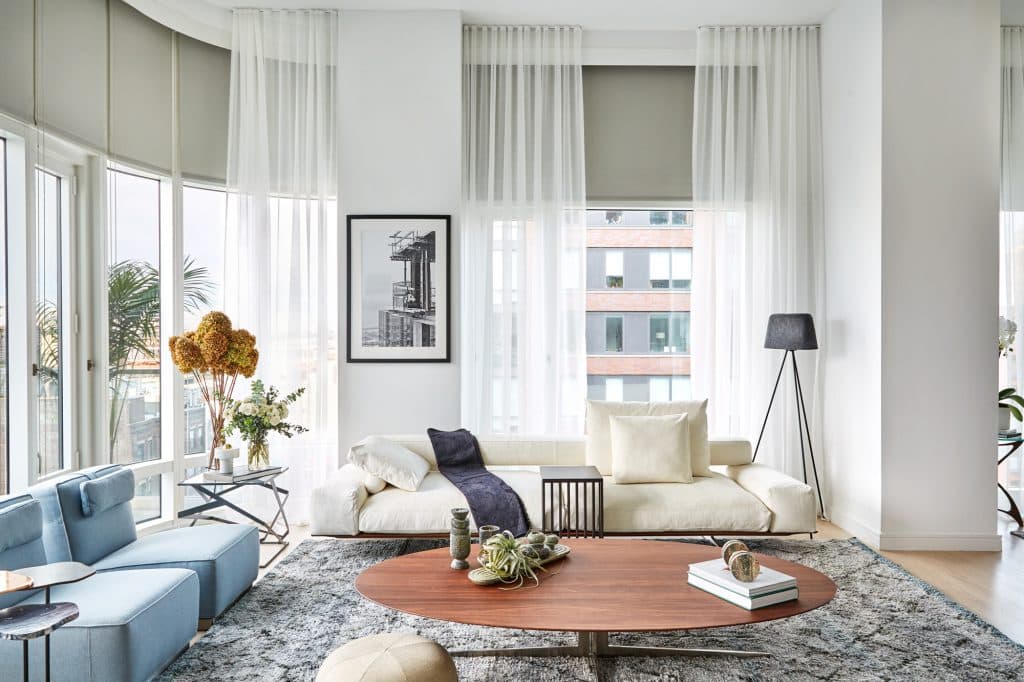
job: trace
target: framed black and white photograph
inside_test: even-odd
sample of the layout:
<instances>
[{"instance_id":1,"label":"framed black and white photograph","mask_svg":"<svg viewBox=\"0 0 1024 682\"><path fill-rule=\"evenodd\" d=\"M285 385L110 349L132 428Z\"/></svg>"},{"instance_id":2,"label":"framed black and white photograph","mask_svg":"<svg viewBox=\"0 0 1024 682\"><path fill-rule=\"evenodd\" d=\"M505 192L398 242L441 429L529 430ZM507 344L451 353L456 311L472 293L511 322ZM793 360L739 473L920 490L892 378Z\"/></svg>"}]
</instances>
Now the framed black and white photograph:
<instances>
[{"instance_id":1,"label":"framed black and white photograph","mask_svg":"<svg viewBox=\"0 0 1024 682\"><path fill-rule=\"evenodd\" d=\"M347 219L348 287L347 312L348 362L450 362L450 215L348 215Z\"/></svg>"}]
</instances>

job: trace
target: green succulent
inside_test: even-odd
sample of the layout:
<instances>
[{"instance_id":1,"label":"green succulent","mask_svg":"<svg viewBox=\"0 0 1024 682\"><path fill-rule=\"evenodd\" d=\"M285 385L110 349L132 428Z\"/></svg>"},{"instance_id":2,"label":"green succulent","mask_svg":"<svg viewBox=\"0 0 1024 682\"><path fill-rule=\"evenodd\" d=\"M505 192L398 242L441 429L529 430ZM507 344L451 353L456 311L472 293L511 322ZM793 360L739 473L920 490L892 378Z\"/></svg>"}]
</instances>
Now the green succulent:
<instances>
[{"instance_id":1,"label":"green succulent","mask_svg":"<svg viewBox=\"0 0 1024 682\"><path fill-rule=\"evenodd\" d=\"M481 563L503 583L512 587L501 589L517 589L524 586L527 580L532 580L535 586L540 584L536 572L543 569L540 560L536 554L531 555L523 550L530 545L522 545L508 530L487 539L482 552Z\"/></svg>"}]
</instances>

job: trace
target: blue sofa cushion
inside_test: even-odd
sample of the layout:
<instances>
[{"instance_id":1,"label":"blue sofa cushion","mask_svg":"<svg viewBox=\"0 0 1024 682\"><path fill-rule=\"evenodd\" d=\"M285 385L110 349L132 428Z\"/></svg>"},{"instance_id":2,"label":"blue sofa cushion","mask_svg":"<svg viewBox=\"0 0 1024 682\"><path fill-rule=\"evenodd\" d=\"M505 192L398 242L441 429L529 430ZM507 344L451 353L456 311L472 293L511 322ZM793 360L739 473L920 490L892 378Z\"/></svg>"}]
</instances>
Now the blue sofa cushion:
<instances>
[{"instance_id":1,"label":"blue sofa cushion","mask_svg":"<svg viewBox=\"0 0 1024 682\"><path fill-rule=\"evenodd\" d=\"M250 587L257 577L259 558L259 532L253 525L203 525L194 527L174 529L145 536L92 564L99 571L107 571L153 567L174 567L190 569L197 573L200 583L199 617L206 619L216 618Z\"/></svg>"},{"instance_id":2,"label":"blue sofa cushion","mask_svg":"<svg viewBox=\"0 0 1024 682\"><path fill-rule=\"evenodd\" d=\"M86 482L102 480L121 471L121 467L106 467L106 475L91 479L87 472L71 477L56 484L56 492L70 550L70 560L91 564L134 541L137 537L134 518L129 501L124 501L102 511L94 511L90 517L83 514L81 488ZM48 555L51 560L56 560Z\"/></svg>"},{"instance_id":3,"label":"blue sofa cushion","mask_svg":"<svg viewBox=\"0 0 1024 682\"><path fill-rule=\"evenodd\" d=\"M196 630L198 618L199 583L194 572L181 569L152 569L98 574L78 583L52 587L52 601L67 601L78 604L80 617L58 629L51 637L53 679L89 682L139 682L153 678L187 647ZM21 642L0 640L0 680L21 679ZM30 667L34 675L43 669L43 642L41 638L30 643ZM41 593L25 603L42 601Z\"/></svg>"},{"instance_id":4,"label":"blue sofa cushion","mask_svg":"<svg viewBox=\"0 0 1024 682\"><path fill-rule=\"evenodd\" d=\"M34 499L28 498L0 509L0 554L10 549L16 548L35 540L40 540L42 535L42 515L40 503Z\"/></svg>"},{"instance_id":5,"label":"blue sofa cushion","mask_svg":"<svg viewBox=\"0 0 1024 682\"><path fill-rule=\"evenodd\" d=\"M86 481L81 484L80 488L82 511L83 515L88 517L105 511L123 503L130 503L135 494L135 478L133 472L128 469L120 469L104 477Z\"/></svg>"},{"instance_id":6,"label":"blue sofa cushion","mask_svg":"<svg viewBox=\"0 0 1024 682\"><path fill-rule=\"evenodd\" d=\"M39 502L27 494L0 498L0 570L12 570L48 563L42 539L42 512ZM8 607L31 596L30 592L19 592L0 596L0 609Z\"/></svg>"}]
</instances>

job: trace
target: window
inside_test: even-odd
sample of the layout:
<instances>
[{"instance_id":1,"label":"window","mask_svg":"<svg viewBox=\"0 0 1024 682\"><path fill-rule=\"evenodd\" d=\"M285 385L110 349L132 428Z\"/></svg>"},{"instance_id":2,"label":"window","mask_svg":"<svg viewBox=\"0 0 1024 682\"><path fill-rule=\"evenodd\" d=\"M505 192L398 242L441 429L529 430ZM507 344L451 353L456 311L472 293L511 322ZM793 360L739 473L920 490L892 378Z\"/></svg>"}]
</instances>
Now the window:
<instances>
[{"instance_id":1,"label":"window","mask_svg":"<svg viewBox=\"0 0 1024 682\"><path fill-rule=\"evenodd\" d=\"M111 168L108 172L108 371L109 393L108 437L112 462L125 464L160 459L160 274L161 180Z\"/></svg>"},{"instance_id":2,"label":"window","mask_svg":"<svg viewBox=\"0 0 1024 682\"><path fill-rule=\"evenodd\" d=\"M653 314L649 318L650 342L650 349L652 353L672 353L685 354L689 352L689 312L684 313L675 313Z\"/></svg>"},{"instance_id":3,"label":"window","mask_svg":"<svg viewBox=\"0 0 1024 682\"><path fill-rule=\"evenodd\" d=\"M692 275L692 249L678 249L670 251L652 251L649 255L649 280L651 289L670 289L690 290Z\"/></svg>"},{"instance_id":4,"label":"window","mask_svg":"<svg viewBox=\"0 0 1024 682\"><path fill-rule=\"evenodd\" d=\"M131 502L132 513L136 524L160 518L162 497L161 486L162 474L156 474L143 478L137 482L135 495Z\"/></svg>"},{"instance_id":5,"label":"window","mask_svg":"<svg viewBox=\"0 0 1024 682\"><path fill-rule=\"evenodd\" d=\"M636 401L685 399L690 395L690 293L692 281L693 213L689 208L669 208L649 210L603 208L587 210L588 252L586 334L588 359L588 396L594 399Z\"/></svg>"},{"instance_id":6,"label":"window","mask_svg":"<svg viewBox=\"0 0 1024 682\"><path fill-rule=\"evenodd\" d=\"M35 176L36 189L35 246L36 252L35 313L35 356L33 366L36 418L37 475L44 476L64 469L64 415L66 338L64 334L66 309L70 281L61 274L68 270L64 245L68 231L69 212L68 183L64 177L43 169L36 169Z\"/></svg>"},{"instance_id":7,"label":"window","mask_svg":"<svg viewBox=\"0 0 1024 682\"><path fill-rule=\"evenodd\" d=\"M623 350L623 317L619 316L610 316L605 318L605 352L621 353Z\"/></svg>"},{"instance_id":8,"label":"window","mask_svg":"<svg viewBox=\"0 0 1024 682\"><path fill-rule=\"evenodd\" d=\"M225 191L187 185L183 187L182 200L183 249L185 256L184 329L194 329L207 311L223 309L224 247L229 196ZM195 378L190 375L184 377L184 407L185 455L207 452L212 445L212 431L206 407Z\"/></svg>"},{"instance_id":9,"label":"window","mask_svg":"<svg viewBox=\"0 0 1024 682\"><path fill-rule=\"evenodd\" d=\"M604 255L605 257L605 287L623 289L624 279L624 272L623 251L606 251Z\"/></svg>"},{"instance_id":10,"label":"window","mask_svg":"<svg viewBox=\"0 0 1024 682\"><path fill-rule=\"evenodd\" d=\"M9 491L8 473L9 469L8 414L8 375L7 290L7 257L6 253L7 217L6 189L7 185L6 171L7 161L5 138L0 138L0 495L5 494Z\"/></svg>"}]
</instances>

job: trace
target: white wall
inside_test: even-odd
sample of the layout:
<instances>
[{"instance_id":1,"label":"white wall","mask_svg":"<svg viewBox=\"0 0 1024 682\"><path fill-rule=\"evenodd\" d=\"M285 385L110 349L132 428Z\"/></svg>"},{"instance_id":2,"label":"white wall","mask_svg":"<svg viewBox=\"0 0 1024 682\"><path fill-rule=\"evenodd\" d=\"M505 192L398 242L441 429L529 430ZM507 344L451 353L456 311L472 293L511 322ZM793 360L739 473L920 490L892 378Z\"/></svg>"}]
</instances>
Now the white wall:
<instances>
[{"instance_id":1,"label":"white wall","mask_svg":"<svg viewBox=\"0 0 1024 682\"><path fill-rule=\"evenodd\" d=\"M843 0L822 24L822 86L826 252L826 306L824 372L823 430L829 516L838 525L871 544L878 545L881 523L881 412L879 402L881 378L881 213L882 13L881 0Z\"/></svg>"},{"instance_id":2,"label":"white wall","mask_svg":"<svg viewBox=\"0 0 1024 682\"><path fill-rule=\"evenodd\" d=\"M997 316L999 124L999 0L842 0L823 25L823 101L826 175L827 291L829 347L826 363L825 434L833 519L842 527L885 549L998 550L1001 542L996 532L994 444L997 367L993 338Z\"/></svg>"},{"instance_id":3,"label":"white wall","mask_svg":"<svg viewBox=\"0 0 1024 682\"><path fill-rule=\"evenodd\" d=\"M996 426L997 359L993 344L997 317L999 142L1000 98L1000 8L998 0L887 0L883 6L882 325L882 547L895 548L997 549L995 498L994 433Z\"/></svg>"},{"instance_id":4,"label":"white wall","mask_svg":"<svg viewBox=\"0 0 1024 682\"><path fill-rule=\"evenodd\" d=\"M452 214L452 266L451 313L452 364L353 364L341 362L340 437L342 457L352 443L370 433L423 433L427 427L458 428L460 420L459 383L459 229L458 212L461 194L461 19L458 12L345 12L342 39L343 96L341 158L342 213L393 213ZM345 335L345 279L343 275L339 317ZM341 263L345 263L343 234Z\"/></svg>"}]
</instances>

